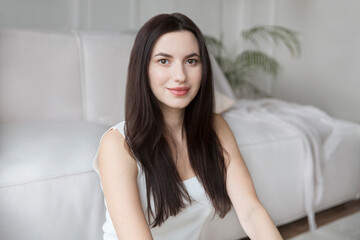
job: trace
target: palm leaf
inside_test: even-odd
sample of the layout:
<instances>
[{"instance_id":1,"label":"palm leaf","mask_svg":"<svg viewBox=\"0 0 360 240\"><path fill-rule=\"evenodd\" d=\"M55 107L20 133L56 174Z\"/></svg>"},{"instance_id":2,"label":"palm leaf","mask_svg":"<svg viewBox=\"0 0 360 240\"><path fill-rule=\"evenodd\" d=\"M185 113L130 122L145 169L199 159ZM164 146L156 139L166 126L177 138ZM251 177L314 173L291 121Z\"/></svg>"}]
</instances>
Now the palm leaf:
<instances>
[{"instance_id":1,"label":"palm leaf","mask_svg":"<svg viewBox=\"0 0 360 240\"><path fill-rule=\"evenodd\" d=\"M245 40L252 42L255 46L259 47L260 40L264 40L269 42L270 38L277 46L281 43L285 45L292 55L293 56L300 56L301 52L300 42L297 37L297 33L286 28L281 26L273 26L264 25L260 26L257 26L250 29L242 32L242 35Z\"/></svg>"},{"instance_id":2,"label":"palm leaf","mask_svg":"<svg viewBox=\"0 0 360 240\"><path fill-rule=\"evenodd\" d=\"M280 26L262 26L257 26L242 32L243 39L252 43L258 50L245 50L236 56L234 57L228 53L222 41L210 36L205 36L205 41L210 51L214 54L215 58L227 79L239 97L244 92L247 96L250 92L253 96L269 96L251 83L251 79L254 77L256 72L260 71L273 77L276 78L278 74L279 64L275 59L260 50L260 44L264 41L277 46L283 44L288 49L292 56L300 56L301 50L299 41L295 32Z\"/></svg>"},{"instance_id":3,"label":"palm leaf","mask_svg":"<svg viewBox=\"0 0 360 240\"><path fill-rule=\"evenodd\" d=\"M223 51L227 51L226 50L222 42L223 41L218 40L215 38L211 36L205 35L205 41L207 46L211 52L217 56L221 56Z\"/></svg>"},{"instance_id":4,"label":"palm leaf","mask_svg":"<svg viewBox=\"0 0 360 240\"><path fill-rule=\"evenodd\" d=\"M277 77L279 65L277 61L273 58L262 52L261 51L247 50L248 51L243 51L236 59L234 63L238 69L244 69L257 70L261 70L265 73L269 74L274 77Z\"/></svg>"}]
</instances>

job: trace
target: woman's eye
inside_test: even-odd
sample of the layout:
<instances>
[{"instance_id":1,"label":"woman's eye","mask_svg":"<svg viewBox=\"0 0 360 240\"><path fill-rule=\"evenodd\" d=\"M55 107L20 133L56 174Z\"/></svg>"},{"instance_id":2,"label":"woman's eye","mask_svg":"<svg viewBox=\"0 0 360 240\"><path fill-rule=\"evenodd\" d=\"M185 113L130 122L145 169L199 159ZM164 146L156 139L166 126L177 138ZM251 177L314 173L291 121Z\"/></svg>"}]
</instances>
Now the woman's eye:
<instances>
[{"instance_id":1,"label":"woman's eye","mask_svg":"<svg viewBox=\"0 0 360 240\"><path fill-rule=\"evenodd\" d=\"M157 61L159 62L159 63L163 65L167 64L169 61L166 59L161 59Z\"/></svg>"},{"instance_id":2,"label":"woman's eye","mask_svg":"<svg viewBox=\"0 0 360 240\"><path fill-rule=\"evenodd\" d=\"M193 59L189 59L188 58L187 63L193 65L197 63L197 60Z\"/></svg>"}]
</instances>

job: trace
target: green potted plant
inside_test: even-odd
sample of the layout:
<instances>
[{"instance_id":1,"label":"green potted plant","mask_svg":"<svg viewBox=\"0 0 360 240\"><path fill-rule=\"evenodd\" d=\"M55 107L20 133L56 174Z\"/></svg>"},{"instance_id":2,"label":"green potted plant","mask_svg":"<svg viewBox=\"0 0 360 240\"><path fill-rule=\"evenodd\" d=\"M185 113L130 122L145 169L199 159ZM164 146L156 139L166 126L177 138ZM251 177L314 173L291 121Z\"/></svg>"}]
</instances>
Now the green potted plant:
<instances>
[{"instance_id":1,"label":"green potted plant","mask_svg":"<svg viewBox=\"0 0 360 240\"><path fill-rule=\"evenodd\" d=\"M299 57L301 52L300 43L297 36L297 33L285 27L273 25L264 25L262 26L256 26L244 31L241 33L243 46L249 46L249 48L241 51L240 54L232 55L225 47L222 41L210 36L205 36L206 43L212 53L220 66L233 89L235 93L238 97L268 97L270 96L252 83L252 79L261 72L276 78L280 67L277 60L263 51L261 45L265 42L276 45L276 46L283 45L288 49L292 56Z\"/></svg>"}]
</instances>

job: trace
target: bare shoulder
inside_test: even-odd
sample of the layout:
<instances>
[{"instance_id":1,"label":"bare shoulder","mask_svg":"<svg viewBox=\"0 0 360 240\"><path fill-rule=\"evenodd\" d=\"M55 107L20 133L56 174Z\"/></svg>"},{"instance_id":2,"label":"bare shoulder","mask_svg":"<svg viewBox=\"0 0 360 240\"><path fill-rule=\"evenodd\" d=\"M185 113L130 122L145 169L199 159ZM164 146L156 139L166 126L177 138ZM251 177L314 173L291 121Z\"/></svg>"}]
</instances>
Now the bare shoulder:
<instances>
[{"instance_id":1,"label":"bare shoulder","mask_svg":"<svg viewBox=\"0 0 360 240\"><path fill-rule=\"evenodd\" d=\"M231 129L226 121L222 116L218 114L214 114L214 127L218 138L222 146L225 151L225 160L224 158L227 167L232 160L233 159L242 159L241 155L239 151L235 136L233 134Z\"/></svg>"},{"instance_id":2,"label":"bare shoulder","mask_svg":"<svg viewBox=\"0 0 360 240\"><path fill-rule=\"evenodd\" d=\"M137 172L138 170L136 161L129 153L127 149L128 148L125 140L121 133L117 130L109 130L103 137L100 143L99 150L99 164L100 176L105 199L109 212L112 221L119 239L152 239L151 234L142 209L137 182Z\"/></svg>"},{"instance_id":3,"label":"bare shoulder","mask_svg":"<svg viewBox=\"0 0 360 240\"><path fill-rule=\"evenodd\" d=\"M225 120L220 114L216 113L214 113L214 121L215 127L219 127L224 125L224 124L228 125L227 124Z\"/></svg>"},{"instance_id":4,"label":"bare shoulder","mask_svg":"<svg viewBox=\"0 0 360 240\"><path fill-rule=\"evenodd\" d=\"M214 113L214 127L217 135L222 143L225 143L229 141L233 140L234 137L230 127L229 126L225 119L219 114Z\"/></svg>"},{"instance_id":5,"label":"bare shoulder","mask_svg":"<svg viewBox=\"0 0 360 240\"><path fill-rule=\"evenodd\" d=\"M121 170L121 172L124 171L133 176L137 174L137 165L135 159L129 154L127 145L125 139L119 131L114 129L110 129L109 131L105 133L100 142L99 149L99 163L100 175L108 170L112 169L117 171Z\"/></svg>"}]
</instances>

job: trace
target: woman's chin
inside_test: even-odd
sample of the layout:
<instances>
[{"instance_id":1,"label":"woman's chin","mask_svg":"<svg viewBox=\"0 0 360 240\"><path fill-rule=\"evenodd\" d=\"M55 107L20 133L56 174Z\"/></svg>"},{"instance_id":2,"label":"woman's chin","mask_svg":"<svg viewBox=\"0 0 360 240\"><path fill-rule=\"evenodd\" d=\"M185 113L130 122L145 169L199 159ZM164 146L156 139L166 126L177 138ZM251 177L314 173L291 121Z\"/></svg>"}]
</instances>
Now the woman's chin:
<instances>
[{"instance_id":1,"label":"woman's chin","mask_svg":"<svg viewBox=\"0 0 360 240\"><path fill-rule=\"evenodd\" d=\"M190 104L186 102L187 103L175 104L163 104L162 102L161 107L164 110L174 110L172 111L177 110L175 111L183 110Z\"/></svg>"}]
</instances>

